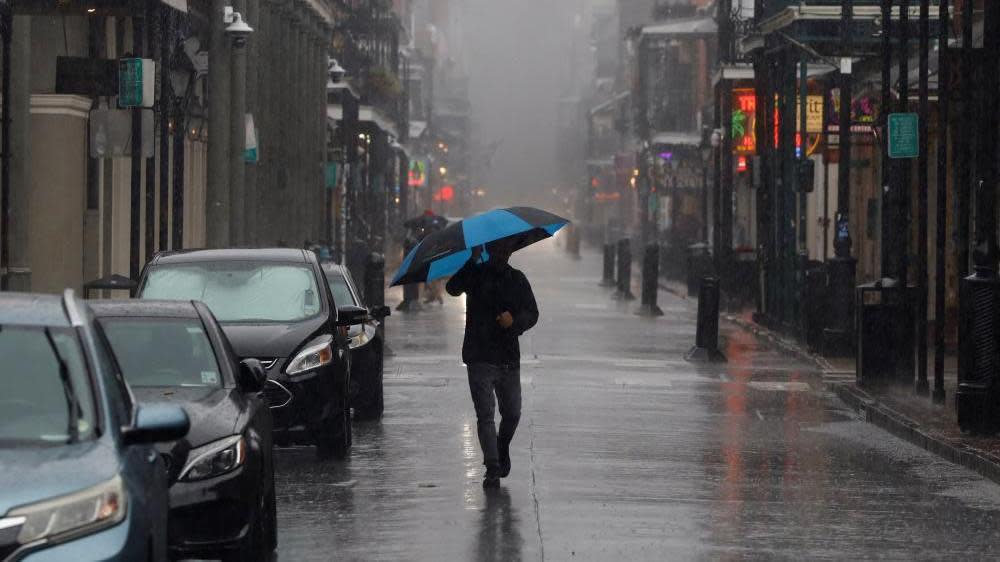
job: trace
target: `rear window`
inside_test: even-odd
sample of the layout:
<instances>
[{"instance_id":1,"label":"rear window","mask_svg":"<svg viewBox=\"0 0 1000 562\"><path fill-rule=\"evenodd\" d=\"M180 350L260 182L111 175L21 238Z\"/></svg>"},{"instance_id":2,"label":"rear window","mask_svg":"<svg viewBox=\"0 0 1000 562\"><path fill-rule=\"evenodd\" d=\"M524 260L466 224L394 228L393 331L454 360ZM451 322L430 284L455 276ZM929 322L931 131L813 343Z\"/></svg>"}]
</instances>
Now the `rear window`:
<instances>
[{"instance_id":1,"label":"rear window","mask_svg":"<svg viewBox=\"0 0 1000 562\"><path fill-rule=\"evenodd\" d=\"M210 263L160 265L151 267L139 297L147 299L184 300L199 300L207 304L219 322L263 322L286 323L299 321L315 316L322 311L321 297L313 270L306 265L243 261L225 261Z\"/></svg>"},{"instance_id":2,"label":"rear window","mask_svg":"<svg viewBox=\"0 0 1000 562\"><path fill-rule=\"evenodd\" d=\"M222 376L213 349L200 321L193 319L165 319L103 318L101 323L127 382L135 387L156 386L210 387L222 387Z\"/></svg>"},{"instance_id":3,"label":"rear window","mask_svg":"<svg viewBox=\"0 0 1000 562\"><path fill-rule=\"evenodd\" d=\"M95 430L95 402L86 366L76 333L70 328L43 328L2 325L0 329L0 355L3 359L3 367L0 371L0 446L23 444L58 444L93 438Z\"/></svg>"}]
</instances>

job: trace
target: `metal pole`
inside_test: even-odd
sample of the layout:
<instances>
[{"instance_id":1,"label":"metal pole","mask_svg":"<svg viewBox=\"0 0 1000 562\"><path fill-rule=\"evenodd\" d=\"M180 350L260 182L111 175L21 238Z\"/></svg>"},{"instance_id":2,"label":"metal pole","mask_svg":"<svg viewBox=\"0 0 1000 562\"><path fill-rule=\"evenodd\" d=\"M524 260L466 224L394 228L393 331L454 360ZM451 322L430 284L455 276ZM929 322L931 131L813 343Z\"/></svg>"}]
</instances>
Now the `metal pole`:
<instances>
[{"instance_id":1,"label":"metal pole","mask_svg":"<svg viewBox=\"0 0 1000 562\"><path fill-rule=\"evenodd\" d=\"M976 132L976 112L974 107L975 93L973 57L973 41L974 1L966 0L963 4L963 20L961 56L961 105L962 123L961 130L965 132L966 137L963 141L965 150L956 151L956 179L957 187L954 200L957 213L956 245L957 249L958 275L960 279L965 278L969 272L970 220L972 196L973 172L978 136Z\"/></svg>"},{"instance_id":2,"label":"metal pole","mask_svg":"<svg viewBox=\"0 0 1000 562\"><path fill-rule=\"evenodd\" d=\"M937 149L936 224L935 288L935 330L934 387L932 398L934 403L943 404L946 398L944 387L946 269L946 235L948 168L948 152L950 115L949 111L950 99L950 55L948 46L949 36L949 0L941 0L939 8L938 75L938 96L939 100Z\"/></svg>"},{"instance_id":3,"label":"metal pole","mask_svg":"<svg viewBox=\"0 0 1000 562\"><path fill-rule=\"evenodd\" d=\"M172 23L172 10L163 4L157 8L160 24L160 57L161 81L159 109L160 113L159 144L159 215L160 219L158 232L159 246L160 251L168 249L169 245L169 172L170 156L169 127L171 116L171 97L169 80L164 78L169 75L167 65L169 58Z\"/></svg>"},{"instance_id":4,"label":"metal pole","mask_svg":"<svg viewBox=\"0 0 1000 562\"><path fill-rule=\"evenodd\" d=\"M229 165L230 169L229 197L230 205L230 244L237 245L246 244L244 199L246 195L245 188L246 166L243 153L245 149L246 83L246 38L232 40L231 59L231 92ZM246 4L244 0L233 0L234 11L244 14Z\"/></svg>"},{"instance_id":5,"label":"metal pole","mask_svg":"<svg viewBox=\"0 0 1000 562\"><path fill-rule=\"evenodd\" d=\"M898 221L896 231L898 263L898 276L899 284L908 296L909 292L908 285L909 246L911 229L910 218L911 162L907 160L900 163L899 168L897 191L897 205ZM900 0L900 37L899 70L899 113L907 113L909 109L909 41L910 35L909 14L910 0ZM911 379L914 374L910 373Z\"/></svg>"},{"instance_id":6,"label":"metal pole","mask_svg":"<svg viewBox=\"0 0 1000 562\"><path fill-rule=\"evenodd\" d=\"M997 147L999 120L995 112L999 109L996 102L996 92L1000 90L1000 76L996 65L997 55L1000 51L1000 38L997 34L1000 29L1000 2L986 2L984 21L984 41L983 50L986 67L982 75L982 110L979 120L982 127L979 159L981 159L976 205L976 236L974 256L976 275L993 278L997 272L996 192L997 178Z\"/></svg>"},{"instance_id":7,"label":"metal pole","mask_svg":"<svg viewBox=\"0 0 1000 562\"><path fill-rule=\"evenodd\" d=\"M246 79L246 113L253 117L255 128L259 130L258 115L261 87L260 89L261 54L262 48L266 48L263 35L260 0L245 0L245 16L249 26L254 29L254 37L246 49L245 60L258 62L245 65ZM257 218L259 203L259 192L258 185L260 149L260 139L257 137L258 155L258 162L244 166L243 206L244 244L255 244L259 242L259 232Z\"/></svg>"},{"instance_id":8,"label":"metal pole","mask_svg":"<svg viewBox=\"0 0 1000 562\"><path fill-rule=\"evenodd\" d=\"M206 206L206 243L208 247L224 247L230 245L230 149L231 124L230 119L231 58L230 53L230 42L224 31L223 12L225 7L231 5L229 0L211 0L211 10L209 17L210 36L208 86L209 125L207 165Z\"/></svg>"},{"instance_id":9,"label":"metal pole","mask_svg":"<svg viewBox=\"0 0 1000 562\"><path fill-rule=\"evenodd\" d=\"M156 187L155 140L149 152L153 155L145 159L145 229L145 248L144 259L148 260L155 253L156 241L156 231L155 227L156 215ZM157 35L158 20L155 15L155 10L152 2L146 1L143 14L144 26L143 38L145 55L151 59L155 56L154 41ZM152 122L155 131L155 113Z\"/></svg>"},{"instance_id":10,"label":"metal pole","mask_svg":"<svg viewBox=\"0 0 1000 562\"><path fill-rule=\"evenodd\" d=\"M917 348L917 380L915 390L918 395L925 396L929 394L927 355L928 349L927 335L928 297L928 188L929 161L928 144L928 122L930 117L929 96L929 45L930 41L929 16L929 0L920 0L919 41L919 154L918 171L919 184L918 193L918 217L917 296L918 300L916 326Z\"/></svg>"},{"instance_id":11,"label":"metal pole","mask_svg":"<svg viewBox=\"0 0 1000 562\"><path fill-rule=\"evenodd\" d=\"M10 179L11 147L10 139L11 109L11 55L13 24L12 7L8 1L0 9L0 40L2 40L2 77L0 77L0 135L0 211L2 215L0 219L0 290L7 291L11 289L9 268L11 261L10 257L12 245L10 236L13 213L11 207L11 193L13 189Z\"/></svg>"},{"instance_id":12,"label":"metal pole","mask_svg":"<svg viewBox=\"0 0 1000 562\"><path fill-rule=\"evenodd\" d=\"M134 280L139 278L141 263L141 204L140 200L142 179L141 171L142 153L142 109L137 107L131 110L130 196L130 225L129 270L130 278ZM143 29L144 18L133 18L133 56L142 57Z\"/></svg>"},{"instance_id":13,"label":"metal pole","mask_svg":"<svg viewBox=\"0 0 1000 562\"><path fill-rule=\"evenodd\" d=\"M895 238L894 227L893 203L895 190L889 189L893 183L893 161L888 158L888 142L883 138L881 150L882 172L881 237L881 271L883 279L893 275L896 271L892 266L892 254L893 242ZM882 125L886 126L886 116L893 107L891 97L892 45L892 16L891 12L892 0L882 0L881 8L882 20L882 50L881 105L883 109Z\"/></svg>"}]
</instances>

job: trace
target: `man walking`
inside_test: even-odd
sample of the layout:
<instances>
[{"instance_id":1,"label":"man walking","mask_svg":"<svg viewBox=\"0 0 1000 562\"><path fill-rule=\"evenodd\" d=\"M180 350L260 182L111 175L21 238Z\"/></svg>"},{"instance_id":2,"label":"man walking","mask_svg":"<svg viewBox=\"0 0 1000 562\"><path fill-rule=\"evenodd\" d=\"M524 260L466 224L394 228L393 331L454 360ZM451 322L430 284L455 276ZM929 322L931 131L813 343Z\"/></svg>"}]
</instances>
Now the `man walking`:
<instances>
[{"instance_id":1,"label":"man walking","mask_svg":"<svg viewBox=\"0 0 1000 562\"><path fill-rule=\"evenodd\" d=\"M474 248L471 259L447 282L446 289L451 296L466 294L466 323L462 357L467 367L471 393L477 417L478 435L486 467L483 488L499 488L499 479L508 475L511 468L509 447L520 418L521 405L519 336L537 323L538 311L531 287L523 273L508 264L513 245L507 241L498 241L487 245L488 259L481 264L482 247ZM494 403L498 404L501 420L498 435L494 421Z\"/></svg>"}]
</instances>

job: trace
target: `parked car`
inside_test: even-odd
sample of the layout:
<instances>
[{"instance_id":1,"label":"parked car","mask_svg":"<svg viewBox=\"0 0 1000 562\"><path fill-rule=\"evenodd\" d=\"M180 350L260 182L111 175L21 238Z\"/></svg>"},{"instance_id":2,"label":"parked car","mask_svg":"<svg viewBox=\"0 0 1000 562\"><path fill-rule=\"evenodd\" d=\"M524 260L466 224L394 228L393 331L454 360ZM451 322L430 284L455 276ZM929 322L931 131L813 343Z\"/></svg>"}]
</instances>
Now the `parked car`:
<instances>
[{"instance_id":1,"label":"parked car","mask_svg":"<svg viewBox=\"0 0 1000 562\"><path fill-rule=\"evenodd\" d=\"M367 313L360 323L351 325L348 332L352 369L350 392L351 404L355 419L364 420L380 419L384 410L383 389L384 330L382 323L385 317L390 315L390 309L384 305L373 309L366 307L347 268L334 262L323 262L322 267L335 301L340 306L346 305L364 308Z\"/></svg>"},{"instance_id":2,"label":"parked car","mask_svg":"<svg viewBox=\"0 0 1000 562\"><path fill-rule=\"evenodd\" d=\"M3 362L0 387L0 559L37 561L92 560L166 560L167 553L168 473L154 444L184 438L190 423L182 407L168 404L137 405L88 306L68 291L62 296L0 293L0 356Z\"/></svg>"},{"instance_id":3,"label":"parked car","mask_svg":"<svg viewBox=\"0 0 1000 562\"><path fill-rule=\"evenodd\" d=\"M276 515L272 450L272 415L260 393L267 383L265 370L257 359L239 360L210 310L198 301L130 301L97 302L91 305L111 345L126 380L139 401L165 401L183 406L192 421L187 437L160 450L168 460L173 484L170 488L169 550L174 558L221 558L225 560L266 560L277 545Z\"/></svg>"},{"instance_id":4,"label":"parked car","mask_svg":"<svg viewBox=\"0 0 1000 562\"><path fill-rule=\"evenodd\" d=\"M348 398L350 378L350 360L346 326L359 322L366 312L358 308L338 311L315 254L305 250L281 248L277 249L243 249L193 250L158 254L146 265L139 280L138 295L142 299L199 300L206 304L218 320L240 359L256 358L264 365L271 383L264 389L274 420L275 442L281 444L302 442L315 444L320 458L347 456L351 443L351 419Z\"/></svg>"}]
</instances>

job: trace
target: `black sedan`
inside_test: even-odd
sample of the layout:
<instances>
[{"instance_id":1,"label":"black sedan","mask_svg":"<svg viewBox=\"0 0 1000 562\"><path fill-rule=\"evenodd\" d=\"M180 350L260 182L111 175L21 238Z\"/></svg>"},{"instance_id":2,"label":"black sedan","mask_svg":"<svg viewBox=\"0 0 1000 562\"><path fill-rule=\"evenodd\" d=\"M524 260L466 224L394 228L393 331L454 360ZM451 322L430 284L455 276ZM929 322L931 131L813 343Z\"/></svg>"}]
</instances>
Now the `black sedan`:
<instances>
[{"instance_id":1,"label":"black sedan","mask_svg":"<svg viewBox=\"0 0 1000 562\"><path fill-rule=\"evenodd\" d=\"M335 301L341 306L348 305L365 308L369 312L359 323L350 326L348 333L352 367L351 388L351 402L355 419L362 420L380 419L384 411L383 388L384 344L384 328L381 321L390 314L389 307L381 306L370 309L366 308L348 269L342 265L332 262L321 264Z\"/></svg>"},{"instance_id":2,"label":"black sedan","mask_svg":"<svg viewBox=\"0 0 1000 562\"><path fill-rule=\"evenodd\" d=\"M274 416L275 443L313 443L320 458L347 456L351 443L351 419L348 398L350 378L347 326L358 322L367 312L355 306L338 311L314 252L296 249L243 249L191 250L158 254L146 265L139 282L138 293L141 299L200 300L206 304L218 320L240 358L254 358L262 361L271 382L264 391Z\"/></svg>"},{"instance_id":3,"label":"black sedan","mask_svg":"<svg viewBox=\"0 0 1000 562\"><path fill-rule=\"evenodd\" d=\"M267 381L263 368L255 359L239 361L216 320L203 303L186 301L112 301L91 304L132 391L140 402L172 402L184 407L192 423L187 437L160 450L168 462L172 483L170 490L169 547L174 558L218 558L240 560L264 558L276 548L276 517L272 449L272 417L268 406L259 395Z\"/></svg>"}]
</instances>

